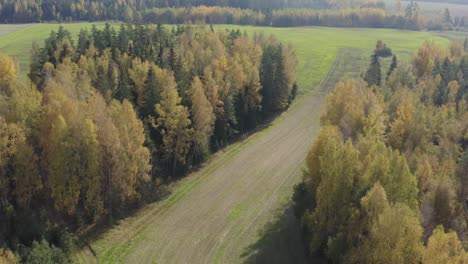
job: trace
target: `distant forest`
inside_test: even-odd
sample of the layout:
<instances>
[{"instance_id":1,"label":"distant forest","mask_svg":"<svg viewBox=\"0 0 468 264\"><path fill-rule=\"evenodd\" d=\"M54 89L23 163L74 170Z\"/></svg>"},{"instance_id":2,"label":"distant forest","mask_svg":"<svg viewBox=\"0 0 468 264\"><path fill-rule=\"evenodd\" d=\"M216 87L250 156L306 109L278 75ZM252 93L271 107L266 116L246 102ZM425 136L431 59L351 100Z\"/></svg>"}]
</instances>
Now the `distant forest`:
<instances>
[{"instance_id":1,"label":"distant forest","mask_svg":"<svg viewBox=\"0 0 468 264\"><path fill-rule=\"evenodd\" d=\"M143 18L148 11L155 8L189 8L202 6L209 7L227 7L236 9L262 11L262 13L268 15L273 10L288 8L312 8L319 9L336 7L345 8L372 8L377 7L381 8L385 6L383 2L374 0L354 0L344 1L322 0L252 0L248 1L232 0L168 0L162 1L150 0L61 0L0 0L0 21L4 23L23 23L53 21L61 22L84 21L115 20L141 22L146 22ZM230 13L241 12L240 10L234 11L231 10ZM148 12L153 15L158 15L153 12ZM191 16L186 18L192 20Z\"/></svg>"},{"instance_id":2,"label":"distant forest","mask_svg":"<svg viewBox=\"0 0 468 264\"><path fill-rule=\"evenodd\" d=\"M72 22L77 21L103 21L112 20L142 24L179 24L190 23L251 25L280 27L305 26L350 27L389 28L417 30L427 29L438 30L465 29L466 16L451 16L448 9L443 10L438 16L423 14L417 2L412 1L405 6L398 2L395 9L386 9L384 2L379 0L349 0L345 1L323 0L293 0L289 1L281 0L253 0L249 1L229 0L168 0L164 1L146 0L58 0L0 0L0 23L7 23Z\"/></svg>"}]
</instances>

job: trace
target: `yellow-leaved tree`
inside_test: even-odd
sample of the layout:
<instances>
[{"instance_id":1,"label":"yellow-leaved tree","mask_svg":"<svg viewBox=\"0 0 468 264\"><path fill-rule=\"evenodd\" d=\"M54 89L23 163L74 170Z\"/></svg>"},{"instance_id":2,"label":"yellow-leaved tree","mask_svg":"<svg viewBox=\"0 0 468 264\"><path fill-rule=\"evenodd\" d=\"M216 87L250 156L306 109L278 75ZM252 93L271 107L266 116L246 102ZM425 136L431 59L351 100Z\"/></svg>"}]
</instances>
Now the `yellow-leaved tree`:
<instances>
[{"instance_id":1,"label":"yellow-leaved tree","mask_svg":"<svg viewBox=\"0 0 468 264\"><path fill-rule=\"evenodd\" d=\"M167 84L161 88L161 102L155 105L155 110L157 117L152 123L153 127L160 131L162 138L162 145L160 150L165 161L173 166L173 173L175 173L177 163L185 164L188 151L191 143L192 129L190 128L191 122L189 118L189 112L187 108L181 104L181 99L177 91L177 85L172 74L168 71L164 70L166 80L165 84Z\"/></svg>"},{"instance_id":2,"label":"yellow-leaved tree","mask_svg":"<svg viewBox=\"0 0 468 264\"><path fill-rule=\"evenodd\" d=\"M190 111L192 119L193 127L193 133L192 137L194 144L194 155L203 154L209 152L209 140L213 132L214 126L215 117L213 109L204 92L203 85L198 76L193 79L190 89L188 91L191 101L191 106Z\"/></svg>"}]
</instances>

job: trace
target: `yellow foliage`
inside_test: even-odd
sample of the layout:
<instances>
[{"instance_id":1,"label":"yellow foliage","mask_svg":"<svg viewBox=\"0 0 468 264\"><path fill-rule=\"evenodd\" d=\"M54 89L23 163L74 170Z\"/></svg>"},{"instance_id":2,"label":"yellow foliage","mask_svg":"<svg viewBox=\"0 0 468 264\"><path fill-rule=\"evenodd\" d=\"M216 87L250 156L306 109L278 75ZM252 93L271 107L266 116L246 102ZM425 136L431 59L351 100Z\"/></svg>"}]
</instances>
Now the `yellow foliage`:
<instances>
[{"instance_id":1,"label":"yellow foliage","mask_svg":"<svg viewBox=\"0 0 468 264\"><path fill-rule=\"evenodd\" d=\"M1 52L0 53L0 81L5 81L9 82L15 79L16 79L16 64L14 60L10 57Z\"/></svg>"},{"instance_id":2,"label":"yellow foliage","mask_svg":"<svg viewBox=\"0 0 468 264\"><path fill-rule=\"evenodd\" d=\"M17 262L15 255L10 251L12 250L0 248L0 264L16 264Z\"/></svg>"},{"instance_id":3,"label":"yellow foliage","mask_svg":"<svg viewBox=\"0 0 468 264\"><path fill-rule=\"evenodd\" d=\"M444 228L442 226L438 226L433 232L432 236L430 237L426 248L424 254L422 261L423 264L444 264L448 263L453 264L468 264L468 253L464 250L463 246L455 232L451 231L447 233L444 232Z\"/></svg>"}]
</instances>

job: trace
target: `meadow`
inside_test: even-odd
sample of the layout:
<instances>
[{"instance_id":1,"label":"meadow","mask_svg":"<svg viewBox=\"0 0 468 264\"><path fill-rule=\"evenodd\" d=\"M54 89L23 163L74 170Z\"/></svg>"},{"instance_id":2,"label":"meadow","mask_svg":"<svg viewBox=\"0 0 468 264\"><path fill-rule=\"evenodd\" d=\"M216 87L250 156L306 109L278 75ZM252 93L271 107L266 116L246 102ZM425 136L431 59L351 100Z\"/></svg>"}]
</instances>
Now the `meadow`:
<instances>
[{"instance_id":1,"label":"meadow","mask_svg":"<svg viewBox=\"0 0 468 264\"><path fill-rule=\"evenodd\" d=\"M215 29L221 30L228 29L238 29L251 35L262 31L265 35L275 34L283 43L292 45L298 58L298 83L303 92L310 90L324 78L335 59L340 49L350 48L354 49L352 69L355 77L365 71L377 40L382 40L391 47L400 59L408 59L417 47L425 40L430 40L442 44L448 43L447 39L425 32L405 31L386 29L372 29L309 27L283 28L275 28L229 25L216 25ZM0 50L15 58L18 62L22 77L26 76L29 66L31 43L36 41L39 45L43 45L43 40L49 35L51 30L58 30L59 24L33 24L17 26L5 25L0 26ZM63 24L65 28L71 32L75 39L81 28L91 28L92 23L76 23L72 24ZM96 27L103 27L104 23L96 23Z\"/></svg>"},{"instance_id":2,"label":"meadow","mask_svg":"<svg viewBox=\"0 0 468 264\"><path fill-rule=\"evenodd\" d=\"M366 70L377 39L382 40L390 46L401 60L407 60L419 45L427 40L446 45L447 39L424 32L366 29L348 29L315 27L293 28L263 28L246 26L218 25L217 30L238 29L251 35L259 32L276 35L282 42L292 45L298 58L298 82L303 94L293 105L267 128L215 154L200 170L169 186L172 194L166 199L146 206L130 217L117 222L115 226L89 239L90 248L86 246L76 257L76 261L83 263L235 263L243 262L262 263L289 262L302 263L304 258L299 235L300 230L286 230L290 237L274 239L277 226L282 217L291 219L287 209L293 186L301 180L304 158L320 127L320 116L324 103L325 88L330 87L340 78L357 77ZM41 44L50 31L58 28L58 24L35 24L16 29L8 27L1 28L5 33L0 39L0 50L16 57L21 67L23 76L27 72L31 42L36 41ZM92 27L89 23L63 25L75 36L82 27Z\"/></svg>"}]
</instances>

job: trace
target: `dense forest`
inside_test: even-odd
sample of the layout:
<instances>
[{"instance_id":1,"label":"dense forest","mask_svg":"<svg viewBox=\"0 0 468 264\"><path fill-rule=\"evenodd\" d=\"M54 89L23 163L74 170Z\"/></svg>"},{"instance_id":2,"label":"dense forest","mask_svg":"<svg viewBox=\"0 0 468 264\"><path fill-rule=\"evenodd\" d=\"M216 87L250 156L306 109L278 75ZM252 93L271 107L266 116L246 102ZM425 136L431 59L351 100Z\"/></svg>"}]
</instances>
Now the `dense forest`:
<instances>
[{"instance_id":1,"label":"dense forest","mask_svg":"<svg viewBox=\"0 0 468 264\"><path fill-rule=\"evenodd\" d=\"M322 256L335 263L467 263L468 255L465 250L468 246L468 135L468 72L468 46L460 43L453 43L447 48L428 42L418 49L410 63L399 62L395 55L387 72L380 65L383 43L379 42L363 81L353 80L344 81L337 84L334 92L328 97L326 110L321 119L323 126L306 159L306 168L303 182L297 186L294 197L296 204L296 214L301 220L308 252L312 255Z\"/></svg>"},{"instance_id":2,"label":"dense forest","mask_svg":"<svg viewBox=\"0 0 468 264\"><path fill-rule=\"evenodd\" d=\"M104 219L118 218L144 203L158 199L166 193L165 184L206 160L212 152L239 138L243 134L288 107L296 92L295 77L296 58L291 49L281 44L272 36L257 35L249 37L238 31L215 31L206 27L179 26L171 30L161 26L153 27L127 24L115 29L108 24L102 31L94 27L89 31L83 28L76 40L62 27L46 39L43 48L33 45L29 78L26 82L17 79L15 61L0 53L0 163L0 247L10 247L22 261L30 262L48 258L57 263L65 263L73 249L73 240L70 233Z\"/></svg>"},{"instance_id":3,"label":"dense forest","mask_svg":"<svg viewBox=\"0 0 468 264\"><path fill-rule=\"evenodd\" d=\"M100 0L65 0L61 1L43 0L23 0L19 1L9 0L0 0L0 20L4 23L23 23L55 21L59 22L116 20L130 22L152 24L178 24L189 23L258 25L283 27L288 26L318 26L351 27L392 28L415 30L426 29L435 30L465 28L466 16L451 17L448 8L437 16L428 16L421 13L418 3L412 1L405 7L398 1L396 10L387 10L383 1L367 0L333 1L329 0L298 0L288 1L278 0L274 1L258 0L245 1L231 0L220 1L194 0L175 0L167 1L145 0L122 0L118 1Z\"/></svg>"},{"instance_id":4,"label":"dense forest","mask_svg":"<svg viewBox=\"0 0 468 264\"><path fill-rule=\"evenodd\" d=\"M403 7L401 1L397 1L396 10L386 9L384 1L370 0L354 0L344 1L322 0L298 0L288 1L278 0L272 1L260 0L242 1L234 0L216 1L198 0L173 0L167 1L145 0L125 0L117 1L95 0L84 1L72 0L55 1L47 0L38 1L24 0L19 1L7 0L0 0L0 20L4 23L25 23L55 21L59 22L116 20L120 21L151 24L175 24L192 23L257 25L282 27L289 26L319 26L352 27L392 28L418 30L423 29L435 30L465 28L465 16L451 17L447 8L437 16L429 16L422 13L417 2L412 1Z\"/></svg>"},{"instance_id":5,"label":"dense forest","mask_svg":"<svg viewBox=\"0 0 468 264\"><path fill-rule=\"evenodd\" d=\"M317 8L342 7L380 7L384 6L381 1L371 0L353 0L345 1L323 0L251 0L247 1L231 0L166 0L164 1L154 0L61 0L0 0L0 20L7 23L37 22L44 21L88 21L105 20L140 21L147 9L156 8L174 8L183 7L188 8L200 6L210 6L229 7L241 9L264 10L311 7Z\"/></svg>"}]
</instances>

